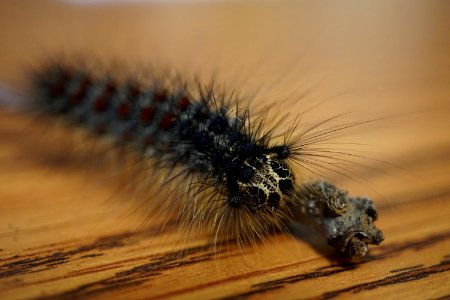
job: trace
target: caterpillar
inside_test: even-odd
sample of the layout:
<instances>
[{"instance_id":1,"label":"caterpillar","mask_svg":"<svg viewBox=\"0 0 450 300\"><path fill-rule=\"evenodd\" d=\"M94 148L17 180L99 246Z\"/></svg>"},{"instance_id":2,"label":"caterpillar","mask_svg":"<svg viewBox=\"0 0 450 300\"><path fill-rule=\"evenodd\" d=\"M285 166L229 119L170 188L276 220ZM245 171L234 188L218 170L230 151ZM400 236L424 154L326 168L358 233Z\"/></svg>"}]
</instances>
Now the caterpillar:
<instances>
[{"instance_id":1,"label":"caterpillar","mask_svg":"<svg viewBox=\"0 0 450 300\"><path fill-rule=\"evenodd\" d=\"M297 122L284 133L283 142L273 143L273 129L263 130L264 118L253 121L248 108L241 108L239 99L232 95L216 92L213 86L198 84L188 84L176 77L153 78L144 83L136 78L119 79L106 75L99 75L85 67L62 62L52 62L34 71L31 93L37 108L47 116L58 117L98 135L112 137L120 145L131 149L144 161L153 161L156 170L164 170L172 176L168 181L178 178L186 182L183 196L172 200L173 205L165 208L177 212L181 227L206 230L214 243L221 239L235 240L242 244L255 242L274 232L287 231L289 222L306 222L322 233L329 244L348 256L359 257L367 254L369 244L380 244L384 238L382 232L374 224L378 214L371 199L350 196L344 191L325 181L309 182L297 182L293 165L302 159L302 136L295 136Z\"/></svg>"}]
</instances>

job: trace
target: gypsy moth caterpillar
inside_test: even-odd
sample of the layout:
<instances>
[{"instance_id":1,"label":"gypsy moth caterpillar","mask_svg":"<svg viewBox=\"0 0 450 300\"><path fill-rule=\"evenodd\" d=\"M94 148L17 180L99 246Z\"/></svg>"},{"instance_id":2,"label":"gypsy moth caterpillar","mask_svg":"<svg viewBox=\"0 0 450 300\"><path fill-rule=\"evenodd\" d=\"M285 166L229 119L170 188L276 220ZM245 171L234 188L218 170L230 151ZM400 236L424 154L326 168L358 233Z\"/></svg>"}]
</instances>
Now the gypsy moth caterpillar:
<instances>
[{"instance_id":1,"label":"gypsy moth caterpillar","mask_svg":"<svg viewBox=\"0 0 450 300\"><path fill-rule=\"evenodd\" d=\"M239 244L253 243L276 231L288 231L287 222L309 220L324 233L330 245L351 256L365 256L368 244L379 244L383 239L383 235L374 225L377 215L372 202L364 198L349 198L346 193L327 183L319 182L308 183L295 181L293 163L315 162L302 157L311 154L305 147L352 125L322 130L315 134L309 134L313 129L327 122L326 120L298 134L296 121L284 134L282 142L274 142L273 137L274 128L264 131L264 118L253 119L248 108L241 108L239 99L230 94L217 92L213 85L189 84L176 77L165 77L149 80L145 85L132 78L124 80L107 75L97 75L88 69L61 61L51 63L37 70L33 77L32 97L41 111L50 116L58 116L67 122L79 125L99 135L112 137L121 147L133 149L144 163L151 159L155 169L163 169L167 174L167 183L179 177L185 186L182 196L174 196L170 191L166 202L157 205L158 209L168 210L178 215L181 227L188 231L194 228L208 232L214 244L221 240L237 240Z\"/></svg>"}]
</instances>

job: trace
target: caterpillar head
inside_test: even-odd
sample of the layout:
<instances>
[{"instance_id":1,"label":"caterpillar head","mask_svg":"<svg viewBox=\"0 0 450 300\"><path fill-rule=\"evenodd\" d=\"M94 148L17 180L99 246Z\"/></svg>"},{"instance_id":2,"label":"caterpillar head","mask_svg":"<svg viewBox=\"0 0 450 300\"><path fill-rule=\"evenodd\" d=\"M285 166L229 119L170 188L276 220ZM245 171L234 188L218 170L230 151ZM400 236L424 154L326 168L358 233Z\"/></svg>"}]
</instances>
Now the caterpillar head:
<instances>
[{"instance_id":1,"label":"caterpillar head","mask_svg":"<svg viewBox=\"0 0 450 300\"><path fill-rule=\"evenodd\" d=\"M245 206L252 211L273 211L280 207L285 198L292 194L294 187L294 176L292 171L286 162L289 155L289 151L287 146L272 147L267 151L251 157L244 160L235 177L235 181L230 183L232 188L229 191L228 202L233 207Z\"/></svg>"}]
</instances>

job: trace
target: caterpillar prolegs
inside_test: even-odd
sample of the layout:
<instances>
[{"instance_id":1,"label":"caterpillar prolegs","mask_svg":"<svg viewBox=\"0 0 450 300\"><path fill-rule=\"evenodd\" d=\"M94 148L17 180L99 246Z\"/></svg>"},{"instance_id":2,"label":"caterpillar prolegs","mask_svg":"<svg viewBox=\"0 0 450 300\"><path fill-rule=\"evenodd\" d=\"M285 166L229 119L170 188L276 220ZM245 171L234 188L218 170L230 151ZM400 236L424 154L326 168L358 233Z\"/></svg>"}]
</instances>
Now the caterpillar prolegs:
<instances>
[{"instance_id":1,"label":"caterpillar prolegs","mask_svg":"<svg viewBox=\"0 0 450 300\"><path fill-rule=\"evenodd\" d=\"M47 115L61 117L68 122L84 127L98 134L110 136L140 155L142 160L154 160L165 169L187 180L186 194L181 201L180 223L208 231L214 241L224 237L246 242L254 242L275 231L286 231L288 222L306 222L319 230L333 247L350 256L364 256L370 244L380 244L383 240L383 234L374 225L377 213L371 200L364 198L352 198L332 184L323 181L306 183L296 182L293 165L302 155L301 138L295 138L295 124L285 133L283 142L273 144L272 131L263 132L261 119L254 124L248 109L239 109L239 98L216 93L211 86L188 85L177 79L152 80L144 84L135 80L117 80L110 76L97 76L85 68L64 63L51 63L36 71L32 80L32 94L39 109Z\"/></svg>"}]
</instances>

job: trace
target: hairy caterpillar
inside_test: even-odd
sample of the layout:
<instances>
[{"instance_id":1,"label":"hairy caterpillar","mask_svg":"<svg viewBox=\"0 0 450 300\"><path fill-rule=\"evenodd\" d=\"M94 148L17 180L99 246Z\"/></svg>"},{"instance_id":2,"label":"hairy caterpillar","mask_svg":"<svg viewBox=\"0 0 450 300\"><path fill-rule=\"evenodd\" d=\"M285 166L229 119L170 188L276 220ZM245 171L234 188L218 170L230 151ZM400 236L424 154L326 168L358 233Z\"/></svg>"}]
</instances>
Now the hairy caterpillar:
<instances>
[{"instance_id":1,"label":"hairy caterpillar","mask_svg":"<svg viewBox=\"0 0 450 300\"><path fill-rule=\"evenodd\" d=\"M296 123L286 132L282 143L272 144L272 130L262 132L262 118L254 124L248 110L239 108L239 98L216 93L213 87L198 85L193 88L177 79L165 78L141 84L136 80L120 80L103 75L97 76L87 69L62 62L48 64L34 73L32 94L39 109L49 115L61 116L67 121L84 127L95 133L114 137L120 145L128 147L140 154L142 160L153 159L158 166L188 182L186 192L173 209L178 211L182 226L200 228L207 231L215 243L220 239L232 239L242 243L254 242L275 231L287 231L287 222L308 222L321 231L330 245L350 256L362 256L367 253L368 245L382 243L383 235L374 225L377 215L372 201L364 198L351 198L345 192L326 182L296 183L292 164L301 160L304 143L314 141L316 137L295 136Z\"/></svg>"}]
</instances>

